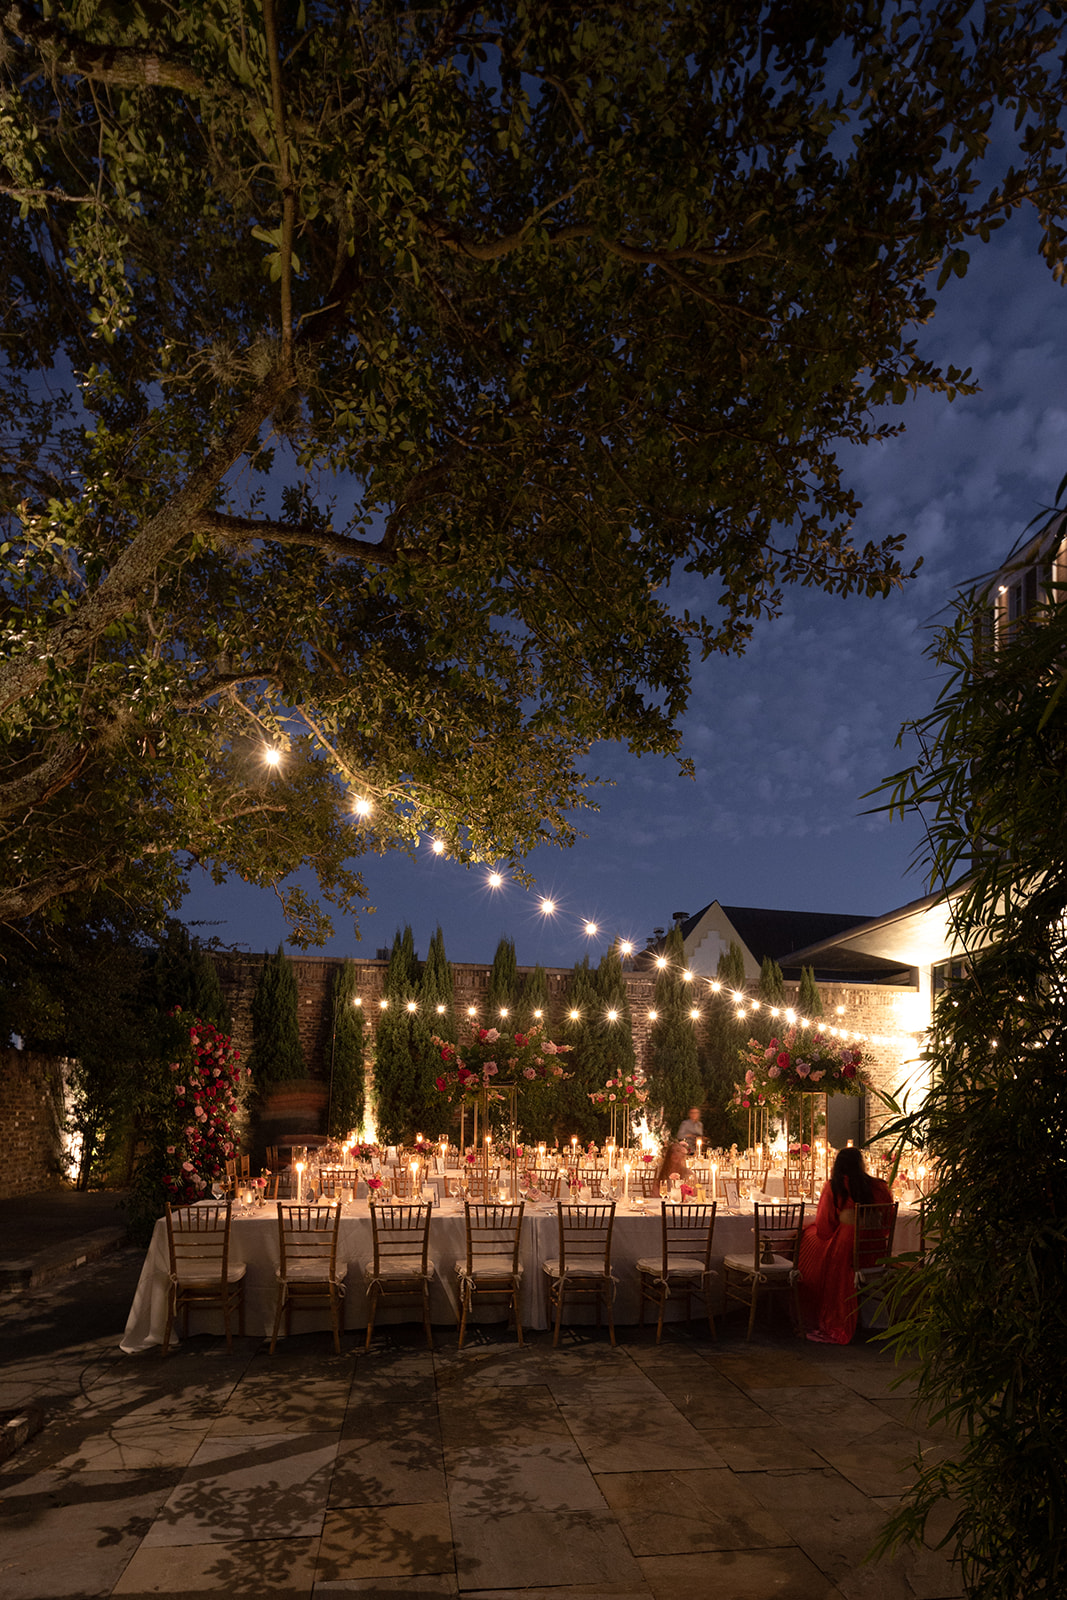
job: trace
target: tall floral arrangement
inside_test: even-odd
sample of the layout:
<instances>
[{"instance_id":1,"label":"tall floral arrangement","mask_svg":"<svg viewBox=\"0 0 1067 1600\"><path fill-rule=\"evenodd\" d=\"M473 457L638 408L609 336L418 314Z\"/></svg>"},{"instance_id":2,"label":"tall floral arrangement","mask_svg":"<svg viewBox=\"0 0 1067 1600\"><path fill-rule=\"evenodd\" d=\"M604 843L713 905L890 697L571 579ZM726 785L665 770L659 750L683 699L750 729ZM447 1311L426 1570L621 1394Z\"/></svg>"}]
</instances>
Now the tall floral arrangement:
<instances>
[{"instance_id":1,"label":"tall floral arrangement","mask_svg":"<svg viewBox=\"0 0 1067 1600\"><path fill-rule=\"evenodd\" d=\"M595 1105L623 1104L628 1107L634 1107L648 1100L648 1091L644 1084L644 1080L639 1081L635 1075L620 1075L606 1079L603 1089L589 1093L588 1098Z\"/></svg>"},{"instance_id":2,"label":"tall floral arrangement","mask_svg":"<svg viewBox=\"0 0 1067 1600\"><path fill-rule=\"evenodd\" d=\"M815 1090L822 1093L856 1095L869 1091L872 1086L863 1049L817 1030L792 1028L782 1039L773 1038L765 1045L753 1038L739 1053L745 1068L743 1081L735 1085L733 1104L739 1107L778 1106L793 1093Z\"/></svg>"},{"instance_id":3,"label":"tall floral arrangement","mask_svg":"<svg viewBox=\"0 0 1067 1600\"><path fill-rule=\"evenodd\" d=\"M187 1029L191 1055L185 1060L168 1063L172 1086L171 1139L165 1146L166 1165L162 1175L163 1195L173 1203L187 1203L201 1197L211 1184L224 1175L226 1160L234 1156L238 1147L236 1120L240 1084L250 1073L240 1065L240 1055L229 1035L221 1033L214 1025L196 1018Z\"/></svg>"},{"instance_id":4,"label":"tall floral arrangement","mask_svg":"<svg viewBox=\"0 0 1067 1600\"><path fill-rule=\"evenodd\" d=\"M508 1033L492 1028L475 1028L467 1041L455 1044L434 1035L433 1042L439 1053L441 1070L435 1079L437 1091L455 1101L484 1092L489 1100L501 1100L504 1085L568 1077L560 1060L571 1048L544 1038L542 1025L536 1024L528 1030Z\"/></svg>"}]
</instances>

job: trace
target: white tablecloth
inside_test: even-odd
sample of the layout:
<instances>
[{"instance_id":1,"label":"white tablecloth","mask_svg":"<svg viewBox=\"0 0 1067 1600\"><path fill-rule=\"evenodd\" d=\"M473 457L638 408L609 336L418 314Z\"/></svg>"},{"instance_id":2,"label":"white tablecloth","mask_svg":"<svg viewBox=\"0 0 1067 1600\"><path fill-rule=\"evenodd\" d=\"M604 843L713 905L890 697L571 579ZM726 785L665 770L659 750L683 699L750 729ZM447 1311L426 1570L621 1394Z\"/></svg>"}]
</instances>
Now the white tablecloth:
<instances>
[{"instance_id":1,"label":"white tablecloth","mask_svg":"<svg viewBox=\"0 0 1067 1600\"><path fill-rule=\"evenodd\" d=\"M277 1219L273 1206L257 1210L234 1210L231 1240L231 1259L246 1263L246 1333L269 1337L275 1315L278 1250ZM636 1260L660 1252L661 1230L658 1201L649 1201L645 1209L618 1204L613 1235L612 1270L617 1282L614 1316L619 1324L637 1323L639 1306ZM162 1343L166 1320L168 1263L165 1220L160 1218L155 1227L121 1342L123 1351L134 1352ZM462 1203L448 1202L433 1208L429 1247L436 1269L431 1294L431 1318L436 1325L456 1324L459 1312L454 1263L465 1255L465 1227ZM522 1315L525 1328L540 1329L547 1327L542 1262L559 1254L556 1205L527 1206L523 1224L521 1258L524 1268ZM344 1323L348 1329L366 1326L368 1311L361 1267L373 1254L371 1222L367 1202L359 1201L343 1206L338 1257L349 1264ZM719 1207L715 1229L712 1265L720 1269L725 1254L752 1248L752 1207L731 1214ZM894 1253L918 1249L918 1213L900 1208ZM297 1307L293 1320L294 1333L329 1326L328 1308ZM194 1332L222 1332L221 1313L194 1311L190 1325ZM404 1307L380 1310L378 1320L406 1320ZM594 1317L594 1309L577 1303L572 1310L575 1322ZM501 1314L496 1306L487 1315ZM668 1314L679 1312L668 1304Z\"/></svg>"}]
</instances>

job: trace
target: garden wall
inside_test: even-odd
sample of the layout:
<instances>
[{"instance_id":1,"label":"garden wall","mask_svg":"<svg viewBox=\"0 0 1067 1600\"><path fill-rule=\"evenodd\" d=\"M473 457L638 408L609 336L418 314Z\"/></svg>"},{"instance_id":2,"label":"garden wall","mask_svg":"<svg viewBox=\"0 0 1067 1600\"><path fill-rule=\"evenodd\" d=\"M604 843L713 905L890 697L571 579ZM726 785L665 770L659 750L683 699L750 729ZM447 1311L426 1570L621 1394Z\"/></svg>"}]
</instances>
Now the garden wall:
<instances>
[{"instance_id":1,"label":"garden wall","mask_svg":"<svg viewBox=\"0 0 1067 1600\"><path fill-rule=\"evenodd\" d=\"M0 1198L38 1193L61 1185L61 1133L63 1090L61 1066L56 1059L14 1049L0 1050Z\"/></svg>"}]
</instances>

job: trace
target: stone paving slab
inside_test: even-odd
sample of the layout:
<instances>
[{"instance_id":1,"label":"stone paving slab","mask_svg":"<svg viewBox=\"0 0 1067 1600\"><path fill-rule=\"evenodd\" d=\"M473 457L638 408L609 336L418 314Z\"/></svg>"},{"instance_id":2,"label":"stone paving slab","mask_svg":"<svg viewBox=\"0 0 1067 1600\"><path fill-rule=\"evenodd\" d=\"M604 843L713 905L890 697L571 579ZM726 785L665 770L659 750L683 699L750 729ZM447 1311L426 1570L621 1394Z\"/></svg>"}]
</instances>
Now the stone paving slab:
<instances>
[{"instance_id":1,"label":"stone paving slab","mask_svg":"<svg viewBox=\"0 0 1067 1600\"><path fill-rule=\"evenodd\" d=\"M0 1468L0 1595L3 1600L103 1600L111 1595L306 1600L343 1594L433 1600L677 1600L681 1594L748 1600L959 1600L959 1577L941 1552L919 1549L871 1565L863 1560L904 1482L915 1450L944 1450L944 1434L915 1418L890 1357L870 1344L832 1350L762 1330L748 1344L738 1319L723 1319L715 1342L699 1324L655 1343L654 1330L620 1329L617 1349L593 1329L569 1330L557 1350L538 1332L521 1347L503 1328L480 1332L459 1352L454 1335L439 1330L431 1353L416 1327L392 1327L367 1353L351 1331L337 1357L328 1334L297 1334L270 1359L264 1340L194 1337L164 1361L157 1350L126 1357L116 1350L125 1307L118 1308L115 1339L62 1344L62 1328L51 1328L42 1354L28 1340L0 1374L0 1391L44 1408L44 1428ZM36 1298L32 1318L47 1328L47 1297ZM56 1297L57 1315L69 1318L69 1288Z\"/></svg>"}]
</instances>

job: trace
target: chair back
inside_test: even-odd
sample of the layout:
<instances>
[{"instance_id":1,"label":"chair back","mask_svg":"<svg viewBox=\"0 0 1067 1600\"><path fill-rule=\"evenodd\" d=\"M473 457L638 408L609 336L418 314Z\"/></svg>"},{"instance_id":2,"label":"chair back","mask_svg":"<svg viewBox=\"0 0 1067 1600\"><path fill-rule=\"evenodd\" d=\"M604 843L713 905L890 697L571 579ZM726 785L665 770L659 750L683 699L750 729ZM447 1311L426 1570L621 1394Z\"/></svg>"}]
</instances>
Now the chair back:
<instances>
[{"instance_id":1,"label":"chair back","mask_svg":"<svg viewBox=\"0 0 1067 1600\"><path fill-rule=\"evenodd\" d=\"M814 1200L815 1175L813 1173L805 1174L787 1170L783 1179L784 1193L787 1198L803 1198L807 1200Z\"/></svg>"},{"instance_id":2,"label":"chair back","mask_svg":"<svg viewBox=\"0 0 1067 1600\"><path fill-rule=\"evenodd\" d=\"M535 1188L554 1199L558 1199L563 1175L561 1169L557 1167L535 1167L528 1170L527 1177L531 1179Z\"/></svg>"},{"instance_id":3,"label":"chair back","mask_svg":"<svg viewBox=\"0 0 1067 1600\"><path fill-rule=\"evenodd\" d=\"M372 1224L374 1258L373 1263L374 1276L388 1275L391 1265L400 1262L408 1263L421 1255L421 1270L424 1274L427 1269L430 1221L432 1209L429 1203L420 1202L412 1204L377 1203L370 1207Z\"/></svg>"},{"instance_id":4,"label":"chair back","mask_svg":"<svg viewBox=\"0 0 1067 1600\"><path fill-rule=\"evenodd\" d=\"M415 1199L415 1179L409 1167L398 1165L390 1169L390 1178L392 1193L396 1199L411 1200Z\"/></svg>"},{"instance_id":5,"label":"chair back","mask_svg":"<svg viewBox=\"0 0 1067 1600\"><path fill-rule=\"evenodd\" d=\"M769 1166L738 1166L735 1170L735 1174L740 1184L756 1185L761 1193L765 1191L769 1173Z\"/></svg>"},{"instance_id":6,"label":"chair back","mask_svg":"<svg viewBox=\"0 0 1067 1600\"><path fill-rule=\"evenodd\" d=\"M278 1202L277 1207L281 1277L315 1274L333 1280L336 1275L336 1261L341 1209L335 1205L313 1205Z\"/></svg>"},{"instance_id":7,"label":"chair back","mask_svg":"<svg viewBox=\"0 0 1067 1600\"><path fill-rule=\"evenodd\" d=\"M227 1277L231 1227L231 1202L221 1204L172 1207L168 1202L165 1210L171 1279L175 1282L192 1278L225 1282Z\"/></svg>"},{"instance_id":8,"label":"chair back","mask_svg":"<svg viewBox=\"0 0 1067 1600\"><path fill-rule=\"evenodd\" d=\"M472 1274L488 1265L498 1264L503 1272L518 1273L524 1203L472 1203L468 1200L465 1204L466 1244L466 1272Z\"/></svg>"},{"instance_id":9,"label":"chair back","mask_svg":"<svg viewBox=\"0 0 1067 1600\"><path fill-rule=\"evenodd\" d=\"M652 1163L636 1169L631 1175L631 1179L637 1191L645 1198L653 1198L658 1196L659 1190L656 1165Z\"/></svg>"},{"instance_id":10,"label":"chair back","mask_svg":"<svg viewBox=\"0 0 1067 1600\"><path fill-rule=\"evenodd\" d=\"M325 1168L320 1173L320 1190L323 1197L338 1198L344 1189L350 1189L354 1194L360 1180L360 1172L358 1168Z\"/></svg>"},{"instance_id":11,"label":"chair back","mask_svg":"<svg viewBox=\"0 0 1067 1600\"><path fill-rule=\"evenodd\" d=\"M854 1230L853 1265L856 1272L868 1271L883 1266L891 1254L899 1204L895 1201L856 1206Z\"/></svg>"},{"instance_id":12,"label":"chair back","mask_svg":"<svg viewBox=\"0 0 1067 1600\"><path fill-rule=\"evenodd\" d=\"M688 1260L701 1259L704 1271L709 1271L717 1207L716 1203L683 1204L664 1201L662 1208L662 1229L663 1275L667 1276L673 1260L684 1259Z\"/></svg>"},{"instance_id":13,"label":"chair back","mask_svg":"<svg viewBox=\"0 0 1067 1600\"><path fill-rule=\"evenodd\" d=\"M264 1174L263 1179L263 1198L277 1201L281 1176L279 1172Z\"/></svg>"},{"instance_id":14,"label":"chair back","mask_svg":"<svg viewBox=\"0 0 1067 1600\"><path fill-rule=\"evenodd\" d=\"M805 1207L805 1202L801 1200L782 1203L754 1202L754 1265L758 1269L761 1263L766 1264L768 1255L789 1261L795 1269L798 1265Z\"/></svg>"},{"instance_id":15,"label":"chair back","mask_svg":"<svg viewBox=\"0 0 1067 1600\"><path fill-rule=\"evenodd\" d=\"M557 1200L559 1243L559 1268L561 1274L571 1271L610 1272L612 1234L616 1207L614 1201L585 1206L567 1204Z\"/></svg>"},{"instance_id":16,"label":"chair back","mask_svg":"<svg viewBox=\"0 0 1067 1600\"><path fill-rule=\"evenodd\" d=\"M486 1202L490 1200L494 1190L499 1187L500 1166L489 1168L488 1175L482 1167L471 1168L467 1176L466 1183L468 1195L472 1198Z\"/></svg>"},{"instance_id":17,"label":"chair back","mask_svg":"<svg viewBox=\"0 0 1067 1600\"><path fill-rule=\"evenodd\" d=\"M265 1149L265 1158L267 1167L273 1171L280 1168L282 1164L279 1157L277 1145L267 1145Z\"/></svg>"}]
</instances>

